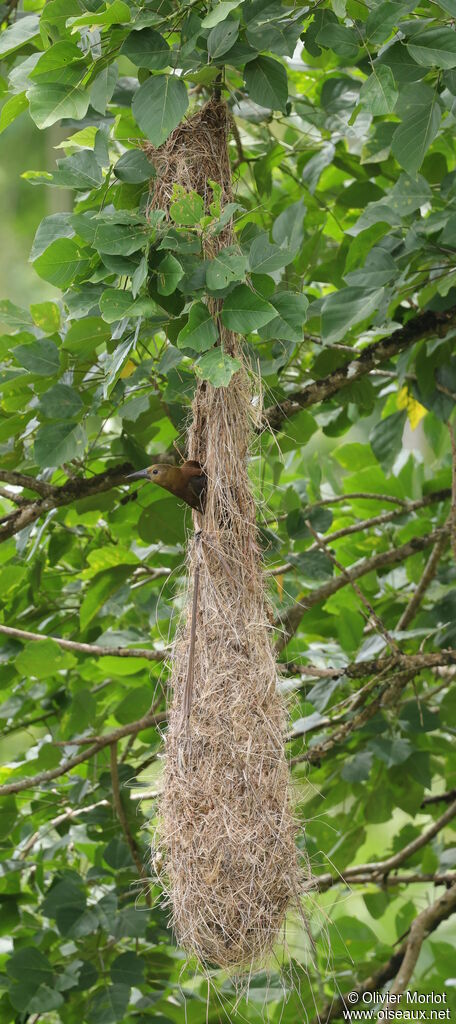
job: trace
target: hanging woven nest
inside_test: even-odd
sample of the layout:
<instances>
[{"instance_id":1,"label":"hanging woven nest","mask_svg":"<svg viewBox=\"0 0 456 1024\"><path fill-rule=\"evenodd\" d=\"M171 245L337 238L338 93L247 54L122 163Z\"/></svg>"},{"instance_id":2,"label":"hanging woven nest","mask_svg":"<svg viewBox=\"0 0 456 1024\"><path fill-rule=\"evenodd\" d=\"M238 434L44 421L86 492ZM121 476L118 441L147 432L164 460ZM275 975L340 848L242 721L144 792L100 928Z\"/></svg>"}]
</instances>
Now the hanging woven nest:
<instances>
[{"instance_id":1,"label":"hanging woven nest","mask_svg":"<svg viewBox=\"0 0 456 1024\"><path fill-rule=\"evenodd\" d=\"M253 497L246 467L252 430L252 395L248 374L242 365L227 387L215 388L205 381L197 384L188 441L188 458L198 460L207 474L207 496L204 516L194 512L196 532L188 554L189 590L183 620L174 645L172 660L173 695L166 741L164 789L160 805L159 840L163 853L173 928L181 945L202 962L238 969L266 959L279 935L287 909L298 904L304 883L296 852L296 827L290 802L288 769L284 754L285 711L277 687L277 671L271 643ZM224 204L232 199L227 140L229 117L225 103L214 99L176 129L159 150L147 149L156 170L151 205L168 211L174 183L198 191L208 204L212 198L210 180L220 183ZM241 360L239 340L219 323L221 347ZM230 226L212 242L219 248L234 243ZM217 318L218 304L210 299L211 314Z\"/></svg>"}]
</instances>

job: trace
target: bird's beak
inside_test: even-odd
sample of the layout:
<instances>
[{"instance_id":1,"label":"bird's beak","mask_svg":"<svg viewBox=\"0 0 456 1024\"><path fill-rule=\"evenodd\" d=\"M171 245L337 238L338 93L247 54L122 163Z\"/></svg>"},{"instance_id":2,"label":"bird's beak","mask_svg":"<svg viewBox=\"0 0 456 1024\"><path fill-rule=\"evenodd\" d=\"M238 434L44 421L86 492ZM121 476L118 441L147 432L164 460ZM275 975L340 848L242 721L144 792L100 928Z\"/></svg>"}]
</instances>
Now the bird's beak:
<instances>
[{"instance_id":1,"label":"bird's beak","mask_svg":"<svg viewBox=\"0 0 456 1024\"><path fill-rule=\"evenodd\" d=\"M132 474L126 476L127 481L128 480L137 480L141 479L148 478L148 473L147 469L143 469Z\"/></svg>"}]
</instances>

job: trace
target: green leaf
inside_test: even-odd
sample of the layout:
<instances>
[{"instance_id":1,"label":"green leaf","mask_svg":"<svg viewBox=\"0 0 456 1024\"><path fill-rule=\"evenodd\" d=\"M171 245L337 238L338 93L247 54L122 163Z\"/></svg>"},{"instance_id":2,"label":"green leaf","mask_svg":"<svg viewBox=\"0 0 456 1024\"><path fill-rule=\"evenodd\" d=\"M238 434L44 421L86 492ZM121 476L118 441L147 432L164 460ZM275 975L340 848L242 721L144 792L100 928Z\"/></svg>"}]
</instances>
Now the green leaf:
<instances>
[{"instance_id":1,"label":"green leaf","mask_svg":"<svg viewBox=\"0 0 456 1024\"><path fill-rule=\"evenodd\" d=\"M131 21L131 12L128 4L121 0L113 0L104 4L104 10L98 11L94 13L90 11L83 15L73 18L69 18L67 24L74 30L80 27L89 26L94 26L109 27L113 25Z\"/></svg>"},{"instance_id":2,"label":"green leaf","mask_svg":"<svg viewBox=\"0 0 456 1024\"><path fill-rule=\"evenodd\" d=\"M397 112L402 118L402 122L395 131L392 140L392 151L398 162L410 175L415 176L421 165L428 149L437 134L440 125L441 113L437 101L436 93L425 84L414 84L406 87L401 94Z\"/></svg>"},{"instance_id":3,"label":"green leaf","mask_svg":"<svg viewBox=\"0 0 456 1024\"><path fill-rule=\"evenodd\" d=\"M109 255L119 255L128 256L145 247L150 236L150 228L137 223L129 224L95 222L95 230L93 240L93 246L101 253Z\"/></svg>"},{"instance_id":4,"label":"green leaf","mask_svg":"<svg viewBox=\"0 0 456 1024\"><path fill-rule=\"evenodd\" d=\"M227 387L235 372L240 369L241 365L238 359L233 358L224 352L219 348L215 348L208 352L200 358L195 368L198 375L203 379L207 380L215 387Z\"/></svg>"},{"instance_id":5,"label":"green leaf","mask_svg":"<svg viewBox=\"0 0 456 1024\"><path fill-rule=\"evenodd\" d=\"M321 309L321 318L322 334L325 341L331 343L342 340L349 328L360 321L366 319L378 308L384 289L369 291L354 287L348 287L325 297Z\"/></svg>"},{"instance_id":6,"label":"green leaf","mask_svg":"<svg viewBox=\"0 0 456 1024\"><path fill-rule=\"evenodd\" d=\"M125 1020L130 993L130 989L128 985L120 984L113 984L95 993L91 1003L90 1012L87 1018L88 1024L116 1024Z\"/></svg>"},{"instance_id":7,"label":"green leaf","mask_svg":"<svg viewBox=\"0 0 456 1024\"><path fill-rule=\"evenodd\" d=\"M43 339L38 339L29 344L19 345L14 350L14 356L18 363L33 373L42 376L51 376L59 369L60 361L59 350L53 341L48 338Z\"/></svg>"},{"instance_id":8,"label":"green leaf","mask_svg":"<svg viewBox=\"0 0 456 1024\"><path fill-rule=\"evenodd\" d=\"M145 28L140 31L132 31L123 44L120 52L131 60L136 66L155 70L162 70L172 63L171 49L165 39L157 32L150 28Z\"/></svg>"},{"instance_id":9,"label":"green leaf","mask_svg":"<svg viewBox=\"0 0 456 1024\"><path fill-rule=\"evenodd\" d=\"M28 100L24 91L23 92L9 98L3 105L0 112L0 135L28 106Z\"/></svg>"},{"instance_id":10,"label":"green leaf","mask_svg":"<svg viewBox=\"0 0 456 1024\"><path fill-rule=\"evenodd\" d=\"M29 327L33 326L33 320L28 310L23 310L9 300L5 299L0 301L0 322L11 327L16 328Z\"/></svg>"},{"instance_id":11,"label":"green leaf","mask_svg":"<svg viewBox=\"0 0 456 1024\"><path fill-rule=\"evenodd\" d=\"M207 47L209 55L212 60L216 60L230 49L238 37L239 27L239 19L229 19L221 22L210 31L207 41Z\"/></svg>"},{"instance_id":12,"label":"green leaf","mask_svg":"<svg viewBox=\"0 0 456 1024\"><path fill-rule=\"evenodd\" d=\"M18 810L15 797L11 795L8 795L2 799L0 806L0 840L3 841L10 836L18 816Z\"/></svg>"},{"instance_id":13,"label":"green leaf","mask_svg":"<svg viewBox=\"0 0 456 1024\"><path fill-rule=\"evenodd\" d=\"M14 23L2 31L0 37L0 55L2 58L8 54L21 47L39 34L39 16L32 14L17 19Z\"/></svg>"},{"instance_id":14,"label":"green leaf","mask_svg":"<svg viewBox=\"0 0 456 1024\"><path fill-rule=\"evenodd\" d=\"M241 284L233 290L224 302L221 316L223 324L229 329L241 334L244 334L262 327L276 316L276 311L273 306L245 285Z\"/></svg>"},{"instance_id":15,"label":"green leaf","mask_svg":"<svg viewBox=\"0 0 456 1024\"><path fill-rule=\"evenodd\" d=\"M133 571L131 566L120 565L99 574L91 581L81 605L79 614L81 630L85 630L100 609L112 594L115 593Z\"/></svg>"},{"instance_id":16,"label":"green leaf","mask_svg":"<svg viewBox=\"0 0 456 1024\"><path fill-rule=\"evenodd\" d=\"M407 48L410 55L419 65L426 67L436 66L445 69L451 69L456 67L456 37L453 29L440 27L431 27L413 35L412 39L407 43Z\"/></svg>"},{"instance_id":17,"label":"green leaf","mask_svg":"<svg viewBox=\"0 0 456 1024\"><path fill-rule=\"evenodd\" d=\"M75 355L86 356L93 352L111 338L111 329L98 317L86 317L83 319L72 323L62 343L62 348L70 352Z\"/></svg>"},{"instance_id":18,"label":"green leaf","mask_svg":"<svg viewBox=\"0 0 456 1024\"><path fill-rule=\"evenodd\" d=\"M151 316L157 312L157 307L153 300L145 298L133 299L132 293L118 289L106 289L103 294L100 300L100 308L103 319L108 323L112 323L125 317Z\"/></svg>"},{"instance_id":19,"label":"green leaf","mask_svg":"<svg viewBox=\"0 0 456 1024\"><path fill-rule=\"evenodd\" d=\"M366 108L373 115L383 115L392 113L396 104L398 93L391 69L386 65L374 67L370 76L363 84L360 92L359 99L360 104Z\"/></svg>"},{"instance_id":20,"label":"green leaf","mask_svg":"<svg viewBox=\"0 0 456 1024\"><path fill-rule=\"evenodd\" d=\"M248 263L247 258L234 246L230 246L220 250L209 263L206 272L206 279L207 287L213 291L222 290L235 281L240 281L244 279Z\"/></svg>"},{"instance_id":21,"label":"green leaf","mask_svg":"<svg viewBox=\"0 0 456 1024\"><path fill-rule=\"evenodd\" d=\"M227 18L231 11L238 7L244 0L221 0L221 2L216 3L212 10L206 15L202 22L201 28L212 28Z\"/></svg>"},{"instance_id":22,"label":"green leaf","mask_svg":"<svg viewBox=\"0 0 456 1024\"><path fill-rule=\"evenodd\" d=\"M59 307L52 302L33 303L30 308L34 323L42 330L51 333L58 331L61 325L61 319Z\"/></svg>"},{"instance_id":23,"label":"green leaf","mask_svg":"<svg viewBox=\"0 0 456 1024\"><path fill-rule=\"evenodd\" d=\"M82 120L86 115L89 103L89 94L76 85L48 81L48 83L35 83L27 92L31 116L36 125L41 129L47 128L63 118L70 118L76 120Z\"/></svg>"},{"instance_id":24,"label":"green leaf","mask_svg":"<svg viewBox=\"0 0 456 1024\"><path fill-rule=\"evenodd\" d=\"M344 780L348 782L363 782L368 778L372 767L373 759L373 754L369 751L363 751L346 760L342 766L341 775Z\"/></svg>"},{"instance_id":25,"label":"green leaf","mask_svg":"<svg viewBox=\"0 0 456 1024\"><path fill-rule=\"evenodd\" d=\"M395 459L402 447L402 440L403 432L406 420L406 411L400 411L395 413L376 423L372 430L369 438L371 447L374 454L383 467L390 469Z\"/></svg>"},{"instance_id":26,"label":"green leaf","mask_svg":"<svg viewBox=\"0 0 456 1024\"><path fill-rule=\"evenodd\" d=\"M249 257L249 263L251 271L255 273L272 273L288 265L296 257L296 252L287 248L283 248L276 244L270 244L267 233L263 233L255 237L250 248Z\"/></svg>"},{"instance_id":27,"label":"green leaf","mask_svg":"<svg viewBox=\"0 0 456 1024\"><path fill-rule=\"evenodd\" d=\"M193 191L185 194L178 194L184 190L175 188L175 193L180 196L170 205L170 216L175 223L185 226L193 226L200 221L204 213L204 204L203 199L198 193Z\"/></svg>"},{"instance_id":28,"label":"green leaf","mask_svg":"<svg viewBox=\"0 0 456 1024\"><path fill-rule=\"evenodd\" d=\"M48 637L41 640L27 643L16 657L15 662L18 671L26 677L35 677L39 679L45 679L50 675L60 671L72 668L77 664L77 660L71 652L62 650L56 642Z\"/></svg>"},{"instance_id":29,"label":"green leaf","mask_svg":"<svg viewBox=\"0 0 456 1024\"><path fill-rule=\"evenodd\" d=\"M61 383L57 383L41 396L39 404L41 412L46 418L53 419L71 419L77 417L83 407L83 402L77 391L68 385Z\"/></svg>"},{"instance_id":30,"label":"green leaf","mask_svg":"<svg viewBox=\"0 0 456 1024\"><path fill-rule=\"evenodd\" d=\"M97 188L101 183L103 179L102 171L98 163L94 153L90 150L83 149L77 152L63 160L58 161L58 169L53 175L54 182L63 187L69 187L79 190L83 190Z\"/></svg>"},{"instance_id":31,"label":"green leaf","mask_svg":"<svg viewBox=\"0 0 456 1024\"><path fill-rule=\"evenodd\" d=\"M179 348L189 348L196 352L203 352L212 347L218 339L218 330L207 307L202 301L196 301L190 309L187 325L179 332L176 343Z\"/></svg>"},{"instance_id":32,"label":"green leaf","mask_svg":"<svg viewBox=\"0 0 456 1024\"><path fill-rule=\"evenodd\" d=\"M360 45L360 41L357 35L356 31L338 23L334 23L328 22L318 34L316 38L317 43L322 46L331 49L341 57L349 61L355 59Z\"/></svg>"},{"instance_id":33,"label":"green leaf","mask_svg":"<svg viewBox=\"0 0 456 1024\"><path fill-rule=\"evenodd\" d=\"M153 168L146 155L142 150L129 150L121 156L114 167L114 173L118 179L124 182L136 184L149 180L153 176L154 172Z\"/></svg>"},{"instance_id":34,"label":"green leaf","mask_svg":"<svg viewBox=\"0 0 456 1024\"><path fill-rule=\"evenodd\" d=\"M34 266L37 273L41 278L60 288L68 287L75 277L83 274L89 268L89 259L83 256L81 249L71 238L59 238L51 243L42 254L35 259Z\"/></svg>"},{"instance_id":35,"label":"green leaf","mask_svg":"<svg viewBox=\"0 0 456 1024\"><path fill-rule=\"evenodd\" d=\"M166 295L172 294L175 290L184 273L183 269L178 261L172 254L167 254L157 268L158 280L158 284L157 289L159 294Z\"/></svg>"},{"instance_id":36,"label":"green leaf","mask_svg":"<svg viewBox=\"0 0 456 1024\"><path fill-rule=\"evenodd\" d=\"M110 971L112 980L114 984L124 984L132 987L141 985L143 981L143 977L146 966L145 960L132 952L127 952L118 956L111 965Z\"/></svg>"},{"instance_id":37,"label":"green leaf","mask_svg":"<svg viewBox=\"0 0 456 1024\"><path fill-rule=\"evenodd\" d=\"M260 56L246 65L244 74L245 84L251 99L261 107L285 112L288 95L288 85L286 71L282 64L272 58Z\"/></svg>"},{"instance_id":38,"label":"green leaf","mask_svg":"<svg viewBox=\"0 0 456 1024\"><path fill-rule=\"evenodd\" d=\"M59 466L77 457L82 458L87 442L84 428L79 424L68 420L61 423L51 423L41 426L37 433L34 446L34 456L38 464L43 467Z\"/></svg>"},{"instance_id":39,"label":"green leaf","mask_svg":"<svg viewBox=\"0 0 456 1024\"><path fill-rule=\"evenodd\" d=\"M180 122L184 116L188 106L188 96L184 82L175 76L158 75L149 78L140 87L133 99L132 106L132 112L139 126L146 136L156 147L160 146L167 138L171 132Z\"/></svg>"},{"instance_id":40,"label":"green leaf","mask_svg":"<svg viewBox=\"0 0 456 1024\"><path fill-rule=\"evenodd\" d=\"M59 238L73 236L75 232L73 227L70 222L71 213L56 213L44 218L39 225L37 229L29 258L32 262L47 249L52 242Z\"/></svg>"},{"instance_id":41,"label":"green leaf","mask_svg":"<svg viewBox=\"0 0 456 1024\"><path fill-rule=\"evenodd\" d=\"M281 292L273 298L273 306L279 315L262 328L260 332L265 339L281 339L296 342L301 341L303 336L303 325L306 319L308 306L308 299L303 295L290 292Z\"/></svg>"},{"instance_id":42,"label":"green leaf","mask_svg":"<svg viewBox=\"0 0 456 1024\"><path fill-rule=\"evenodd\" d=\"M6 962L6 973L12 981L19 983L14 989L14 993L19 998L14 1000L15 1007L19 1009L25 1009L33 996L42 985L53 986L53 971L48 959L35 946L24 946L15 952Z\"/></svg>"}]
</instances>

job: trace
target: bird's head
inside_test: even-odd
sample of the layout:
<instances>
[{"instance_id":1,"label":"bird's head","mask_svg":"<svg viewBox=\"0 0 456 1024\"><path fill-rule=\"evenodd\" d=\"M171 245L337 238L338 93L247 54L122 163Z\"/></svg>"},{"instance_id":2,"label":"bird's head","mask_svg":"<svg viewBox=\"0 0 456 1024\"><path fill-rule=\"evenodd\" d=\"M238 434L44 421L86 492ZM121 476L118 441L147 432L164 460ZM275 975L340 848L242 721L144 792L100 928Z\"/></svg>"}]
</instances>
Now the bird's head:
<instances>
[{"instance_id":1,"label":"bird's head","mask_svg":"<svg viewBox=\"0 0 456 1024\"><path fill-rule=\"evenodd\" d=\"M125 479L134 480L147 479L155 483L162 485L169 479L169 471L175 468L167 464L155 464L151 466L130 475Z\"/></svg>"}]
</instances>

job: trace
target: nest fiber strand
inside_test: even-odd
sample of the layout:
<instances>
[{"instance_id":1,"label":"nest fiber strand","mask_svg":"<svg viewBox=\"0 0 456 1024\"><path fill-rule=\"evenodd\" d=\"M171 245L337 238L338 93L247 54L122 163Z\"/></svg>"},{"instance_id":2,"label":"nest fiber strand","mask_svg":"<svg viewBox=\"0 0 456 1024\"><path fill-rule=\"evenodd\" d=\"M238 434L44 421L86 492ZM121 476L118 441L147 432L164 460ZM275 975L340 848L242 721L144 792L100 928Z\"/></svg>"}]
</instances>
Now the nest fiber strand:
<instances>
[{"instance_id":1,"label":"nest fiber strand","mask_svg":"<svg viewBox=\"0 0 456 1024\"><path fill-rule=\"evenodd\" d=\"M292 816L283 743L285 713L276 685L276 666L270 642L267 609L255 520L255 506L246 469L251 430L251 392L247 372L242 368L224 389L200 381L194 398L188 456L201 462L209 478L205 515L193 514L201 533L196 533L188 557L190 589L183 623L174 646L172 665L173 695L166 746L164 790L160 810L160 828L174 929L181 945L202 961L229 968L246 967L266 958L279 934L287 907L297 902L301 882L295 843L296 827ZM227 109L223 102L213 100L176 129L162 148L149 154L157 169L152 204L167 211L174 181L198 192L211 201L210 179L220 182L225 202L232 198L227 147ZM191 639L192 591L197 566L199 576L191 714L188 729L183 711ZM238 338L220 326L220 343L226 351L239 357ZM231 228L215 241L219 248L232 242ZM211 300L211 312L217 317L217 303Z\"/></svg>"}]
</instances>

